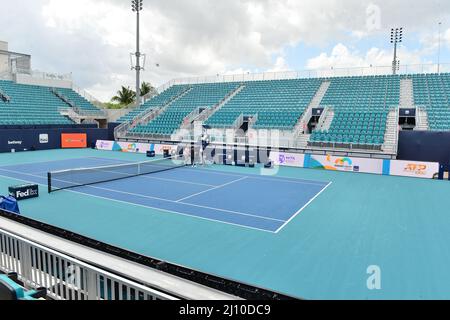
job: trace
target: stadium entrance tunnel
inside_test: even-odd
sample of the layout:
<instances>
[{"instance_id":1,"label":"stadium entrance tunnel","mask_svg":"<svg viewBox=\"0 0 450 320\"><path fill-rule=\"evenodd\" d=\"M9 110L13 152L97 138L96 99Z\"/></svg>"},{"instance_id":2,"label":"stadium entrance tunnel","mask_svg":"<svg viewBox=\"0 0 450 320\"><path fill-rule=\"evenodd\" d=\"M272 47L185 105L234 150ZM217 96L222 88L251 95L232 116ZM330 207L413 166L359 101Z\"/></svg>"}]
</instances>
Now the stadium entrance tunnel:
<instances>
[{"instance_id":1,"label":"stadium entrance tunnel","mask_svg":"<svg viewBox=\"0 0 450 320\"><path fill-rule=\"evenodd\" d=\"M416 109L402 109L400 110L399 119L399 126L400 126L402 130L409 131L414 130L416 126Z\"/></svg>"},{"instance_id":2,"label":"stadium entrance tunnel","mask_svg":"<svg viewBox=\"0 0 450 320\"><path fill-rule=\"evenodd\" d=\"M312 110L312 115L307 125L307 127L305 130L305 134L309 134L313 132L316 128L319 122L324 110L323 108L317 108Z\"/></svg>"}]
</instances>

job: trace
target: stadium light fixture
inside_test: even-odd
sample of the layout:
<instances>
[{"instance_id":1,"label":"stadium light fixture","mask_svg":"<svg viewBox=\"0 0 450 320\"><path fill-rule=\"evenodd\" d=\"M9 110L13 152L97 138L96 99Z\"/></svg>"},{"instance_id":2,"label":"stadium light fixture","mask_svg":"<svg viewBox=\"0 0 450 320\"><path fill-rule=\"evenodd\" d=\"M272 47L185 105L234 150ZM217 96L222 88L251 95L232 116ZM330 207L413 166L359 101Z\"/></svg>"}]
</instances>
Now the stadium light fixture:
<instances>
[{"instance_id":1,"label":"stadium light fixture","mask_svg":"<svg viewBox=\"0 0 450 320\"><path fill-rule=\"evenodd\" d=\"M400 67L400 61L398 61L397 56L397 46L398 44L403 42L403 27L399 27L401 28L392 28L391 31L390 43L393 44L394 48L394 56L392 64L392 70L394 75L398 73L396 72L399 71Z\"/></svg>"},{"instance_id":2,"label":"stadium light fixture","mask_svg":"<svg viewBox=\"0 0 450 320\"><path fill-rule=\"evenodd\" d=\"M140 13L143 9L143 0L132 0L132 11L136 13L137 17L137 21L136 44L136 51L134 55L135 57L135 65L132 64L132 69L136 70L136 104L139 106L141 102L140 77L140 72L145 69L141 65L140 61L142 56L143 56L140 51Z\"/></svg>"}]
</instances>

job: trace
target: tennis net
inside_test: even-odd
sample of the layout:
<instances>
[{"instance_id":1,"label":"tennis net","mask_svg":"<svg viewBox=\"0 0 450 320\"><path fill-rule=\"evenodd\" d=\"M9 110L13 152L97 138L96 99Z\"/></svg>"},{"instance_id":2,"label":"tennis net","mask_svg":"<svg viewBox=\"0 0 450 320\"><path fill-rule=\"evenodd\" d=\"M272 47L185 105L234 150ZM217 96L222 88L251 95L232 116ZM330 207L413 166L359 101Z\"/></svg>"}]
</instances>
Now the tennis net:
<instances>
[{"instance_id":1,"label":"tennis net","mask_svg":"<svg viewBox=\"0 0 450 320\"><path fill-rule=\"evenodd\" d=\"M182 167L186 165L183 157L176 156L168 158L160 159L150 161L126 164L115 165L87 168L83 168L64 170L60 171L48 172L48 192L50 193L61 190L96 184L108 182L156 173L170 170Z\"/></svg>"}]
</instances>

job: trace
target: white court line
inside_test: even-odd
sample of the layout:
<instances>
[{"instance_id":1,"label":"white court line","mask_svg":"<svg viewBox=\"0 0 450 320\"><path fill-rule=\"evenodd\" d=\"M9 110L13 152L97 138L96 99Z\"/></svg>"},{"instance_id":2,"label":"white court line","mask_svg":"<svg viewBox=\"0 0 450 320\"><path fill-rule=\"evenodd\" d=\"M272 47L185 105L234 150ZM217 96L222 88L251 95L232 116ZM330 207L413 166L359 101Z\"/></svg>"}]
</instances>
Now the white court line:
<instances>
[{"instance_id":1,"label":"white court line","mask_svg":"<svg viewBox=\"0 0 450 320\"><path fill-rule=\"evenodd\" d=\"M261 176L257 175L250 175L236 174L214 171L216 170L205 170L205 168L202 172L201 170L184 167L179 169L181 170L186 170L204 173L208 173L225 176L236 177L247 177L247 178L260 180L267 181L276 181L289 183L307 185L324 186L326 182L315 182L311 180L293 179L291 180L285 179L275 176L269 178L265 178Z\"/></svg>"},{"instance_id":2,"label":"white court line","mask_svg":"<svg viewBox=\"0 0 450 320\"><path fill-rule=\"evenodd\" d=\"M174 202L181 202L188 199L195 197L199 195L213 191L218 189L223 188L232 184L248 179L248 177L243 177L239 179L238 179L222 185L214 187L210 189L194 194L184 198L180 199Z\"/></svg>"},{"instance_id":3,"label":"white court line","mask_svg":"<svg viewBox=\"0 0 450 320\"><path fill-rule=\"evenodd\" d=\"M182 167L178 170L184 170L203 173L208 173L218 175L233 177L247 177L253 179L268 181L277 181L289 183L310 185L323 186L325 185L325 182L315 182L312 180L307 180L292 178L290 180L282 178L283 177L274 176L267 178L257 175L251 175L237 174L222 172L215 170L210 170L204 169L202 170L185 167ZM70 161L84 159L101 160L106 161L119 162L124 165L129 164L133 164L133 162L123 160L95 157L80 157L82 158L60 160L32 163L22 164L25 165L30 165L50 163L64 161ZM5 167L15 167L13 165Z\"/></svg>"},{"instance_id":4,"label":"white court line","mask_svg":"<svg viewBox=\"0 0 450 320\"><path fill-rule=\"evenodd\" d=\"M63 162L81 160L89 159L92 157L82 157L78 158L68 159L54 160L38 162L26 163L12 165L8 165L0 167L0 169L13 167L24 166L36 165L49 164L59 162Z\"/></svg>"},{"instance_id":5,"label":"white court line","mask_svg":"<svg viewBox=\"0 0 450 320\"><path fill-rule=\"evenodd\" d=\"M76 185L76 187L83 187L96 189L100 190L107 191L114 193L124 194L134 196L166 202L176 204L180 204L188 206L201 208L223 212L231 214L239 215L244 216L265 220L280 222L285 222L285 220L281 220L273 218L261 216L254 215L246 213L217 208L198 205L186 203L180 203L176 201L167 199L150 196L134 193L112 189L95 186L91 185L81 186ZM4 169L0 169L0 170L4 171L8 171L12 173L22 174L25 175L42 179L46 179L44 177L32 174L22 173ZM57 179L54 180L59 181L66 183L73 184L73 182L66 181Z\"/></svg>"},{"instance_id":6,"label":"white court line","mask_svg":"<svg viewBox=\"0 0 450 320\"><path fill-rule=\"evenodd\" d=\"M315 200L330 186L332 185L332 182L331 182L326 186L315 196L306 204L297 212L287 221L275 232L277 234L291 222L305 209Z\"/></svg>"},{"instance_id":7,"label":"white court line","mask_svg":"<svg viewBox=\"0 0 450 320\"><path fill-rule=\"evenodd\" d=\"M120 200L94 195L73 190L63 190L60 192L65 192L72 193L99 199L110 201L142 208L152 209L157 211L164 212L171 214L176 214L187 217L203 220L216 223L219 223L236 227L268 233L275 234L274 231L247 226L234 223L197 216L189 214L160 208L148 206ZM36 183L35 181L31 181L15 177L15 178L8 176L0 175L2 177L13 180L22 181L28 183ZM43 186L47 186L46 184L38 183L36 184ZM0 171L5 171L4 169L0 169Z\"/></svg>"}]
</instances>

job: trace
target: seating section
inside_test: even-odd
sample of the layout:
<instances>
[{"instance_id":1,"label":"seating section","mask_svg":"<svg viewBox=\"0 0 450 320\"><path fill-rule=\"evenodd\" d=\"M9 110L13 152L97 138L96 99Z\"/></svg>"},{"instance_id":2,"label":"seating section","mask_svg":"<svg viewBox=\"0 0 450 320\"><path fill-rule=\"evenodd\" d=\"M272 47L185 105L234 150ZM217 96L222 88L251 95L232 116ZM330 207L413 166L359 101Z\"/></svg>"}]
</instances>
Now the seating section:
<instances>
[{"instance_id":1,"label":"seating section","mask_svg":"<svg viewBox=\"0 0 450 320\"><path fill-rule=\"evenodd\" d=\"M10 81L0 81L0 89L10 97L11 101L5 102L0 99L0 125L61 125L74 124L73 121L63 116L59 113L58 108L68 106L63 101L54 95L49 87L36 86L16 84Z\"/></svg>"},{"instance_id":2,"label":"seating section","mask_svg":"<svg viewBox=\"0 0 450 320\"><path fill-rule=\"evenodd\" d=\"M251 117L257 117L257 121L253 127L256 129L269 129L292 130L295 126L321 85L322 81L318 79L298 79L296 80L284 80L264 81L246 82L241 84L245 87L239 93L209 119L205 124L211 127L222 128L233 127L236 121L241 115Z\"/></svg>"},{"instance_id":3,"label":"seating section","mask_svg":"<svg viewBox=\"0 0 450 320\"><path fill-rule=\"evenodd\" d=\"M415 105L421 106L425 108L428 115L429 129L432 131L450 131L450 74L421 74L419 75L412 75L414 90L414 95Z\"/></svg>"},{"instance_id":4,"label":"seating section","mask_svg":"<svg viewBox=\"0 0 450 320\"><path fill-rule=\"evenodd\" d=\"M132 130L132 133L147 135L149 134L160 135L170 135L180 128L185 118L200 108L211 108L218 104L233 92L239 88L239 84L235 83L220 83L218 84L200 84L192 85L190 91L180 98L174 101L164 112L149 123L145 125L138 126Z\"/></svg>"},{"instance_id":5,"label":"seating section","mask_svg":"<svg viewBox=\"0 0 450 320\"><path fill-rule=\"evenodd\" d=\"M384 137L386 129L386 119L389 111L375 112L354 112L344 111L336 114L331 125L330 129L326 132L317 131L313 133L310 139L311 143L317 143L334 144L335 147L339 147L341 143L343 147L350 144L365 149L373 149L384 144Z\"/></svg>"},{"instance_id":6,"label":"seating section","mask_svg":"<svg viewBox=\"0 0 450 320\"><path fill-rule=\"evenodd\" d=\"M372 149L379 149L384 143L384 138L386 131L386 127L387 117L391 108L399 105L400 93L400 76L370 76L368 77L356 77L332 78L330 87L322 101L322 105L333 109L334 115L333 121L329 129L325 131L315 130L311 136L310 141L313 145L330 144L330 146L342 145L346 147L349 145Z\"/></svg>"},{"instance_id":7,"label":"seating section","mask_svg":"<svg viewBox=\"0 0 450 320\"><path fill-rule=\"evenodd\" d=\"M173 86L160 94L154 97L143 104L118 120L121 123L130 121L144 112L153 110L163 106L170 102L170 101L184 92L188 89L188 86Z\"/></svg>"},{"instance_id":8,"label":"seating section","mask_svg":"<svg viewBox=\"0 0 450 320\"><path fill-rule=\"evenodd\" d=\"M92 115L102 114L101 110L96 107L90 102L80 95L71 89L60 88L56 88L58 89L55 89L58 93L62 95L70 101L84 113Z\"/></svg>"}]
</instances>

